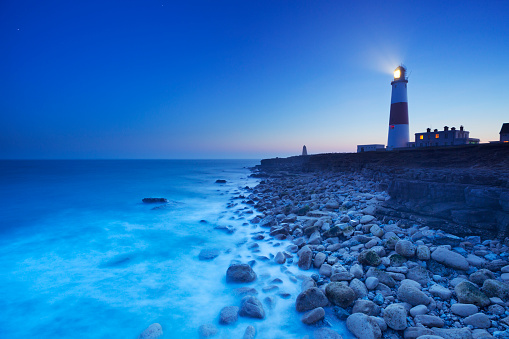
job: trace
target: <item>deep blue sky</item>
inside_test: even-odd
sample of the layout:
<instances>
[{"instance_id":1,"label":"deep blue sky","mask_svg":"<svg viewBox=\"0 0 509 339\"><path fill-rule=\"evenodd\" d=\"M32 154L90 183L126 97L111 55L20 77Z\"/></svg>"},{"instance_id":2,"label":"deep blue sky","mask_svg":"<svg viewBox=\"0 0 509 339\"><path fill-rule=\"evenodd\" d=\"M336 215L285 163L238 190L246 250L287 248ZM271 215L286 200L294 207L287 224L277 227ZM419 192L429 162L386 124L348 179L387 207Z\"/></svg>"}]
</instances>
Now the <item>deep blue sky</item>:
<instances>
[{"instance_id":1,"label":"deep blue sky","mask_svg":"<svg viewBox=\"0 0 509 339\"><path fill-rule=\"evenodd\" d=\"M387 143L392 71L403 62L411 71L408 90L411 134L431 128L462 125L483 142L497 139L501 124L509 121L509 1L124 1L44 1L2 0L0 7L0 158L260 158L298 154L305 143L310 153L355 151L356 143Z\"/></svg>"}]
</instances>

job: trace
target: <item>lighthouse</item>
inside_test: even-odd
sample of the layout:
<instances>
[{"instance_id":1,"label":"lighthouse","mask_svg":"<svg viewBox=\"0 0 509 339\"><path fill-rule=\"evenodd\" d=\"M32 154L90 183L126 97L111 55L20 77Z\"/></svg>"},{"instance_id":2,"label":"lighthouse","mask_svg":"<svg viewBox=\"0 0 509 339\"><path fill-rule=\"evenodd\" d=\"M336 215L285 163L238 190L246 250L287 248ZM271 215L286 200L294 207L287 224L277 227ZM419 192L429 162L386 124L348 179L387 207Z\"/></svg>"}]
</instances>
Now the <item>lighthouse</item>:
<instances>
[{"instance_id":1,"label":"lighthouse","mask_svg":"<svg viewBox=\"0 0 509 339\"><path fill-rule=\"evenodd\" d=\"M392 87L391 103L389 125L388 140L387 149L390 150L397 148L406 147L409 140L409 126L408 109L407 88L408 80L406 74L406 67L400 66L394 70L394 79L391 83Z\"/></svg>"}]
</instances>

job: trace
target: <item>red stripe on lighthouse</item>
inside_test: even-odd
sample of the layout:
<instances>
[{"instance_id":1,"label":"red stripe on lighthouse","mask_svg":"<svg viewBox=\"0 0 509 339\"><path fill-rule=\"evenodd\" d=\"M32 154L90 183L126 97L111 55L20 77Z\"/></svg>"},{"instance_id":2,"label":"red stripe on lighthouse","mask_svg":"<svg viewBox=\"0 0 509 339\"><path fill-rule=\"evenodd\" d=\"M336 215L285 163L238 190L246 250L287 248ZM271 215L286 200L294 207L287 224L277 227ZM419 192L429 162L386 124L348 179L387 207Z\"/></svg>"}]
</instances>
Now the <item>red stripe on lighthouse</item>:
<instances>
[{"instance_id":1,"label":"red stripe on lighthouse","mask_svg":"<svg viewBox=\"0 0 509 339\"><path fill-rule=\"evenodd\" d=\"M390 115L390 119L389 124L392 125L409 124L408 113L408 103L406 102L398 102L400 103L395 103L391 104Z\"/></svg>"}]
</instances>

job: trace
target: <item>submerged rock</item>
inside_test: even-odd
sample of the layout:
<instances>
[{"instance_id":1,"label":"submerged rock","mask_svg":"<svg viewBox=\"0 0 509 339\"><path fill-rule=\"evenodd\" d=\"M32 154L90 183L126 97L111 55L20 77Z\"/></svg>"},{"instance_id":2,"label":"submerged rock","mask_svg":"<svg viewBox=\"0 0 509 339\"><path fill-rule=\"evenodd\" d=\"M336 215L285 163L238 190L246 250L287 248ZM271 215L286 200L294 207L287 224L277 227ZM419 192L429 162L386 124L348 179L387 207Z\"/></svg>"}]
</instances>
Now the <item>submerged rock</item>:
<instances>
[{"instance_id":1,"label":"submerged rock","mask_svg":"<svg viewBox=\"0 0 509 339\"><path fill-rule=\"evenodd\" d=\"M156 323L152 324L139 335L138 339L156 339L163 335L162 327L159 323Z\"/></svg>"},{"instance_id":2,"label":"submerged rock","mask_svg":"<svg viewBox=\"0 0 509 339\"><path fill-rule=\"evenodd\" d=\"M199 327L199 334L201 338L208 338L213 336L217 334L218 330L215 325L211 324L204 324Z\"/></svg>"},{"instance_id":3,"label":"submerged rock","mask_svg":"<svg viewBox=\"0 0 509 339\"><path fill-rule=\"evenodd\" d=\"M242 299L241 304L240 310L238 314L243 317L246 317L262 319L265 317L265 312L262 304L256 297L252 296L247 296Z\"/></svg>"},{"instance_id":4,"label":"submerged rock","mask_svg":"<svg viewBox=\"0 0 509 339\"><path fill-rule=\"evenodd\" d=\"M205 261L214 259L215 258L220 255L220 251L216 249L202 249L199 254L199 260Z\"/></svg>"},{"instance_id":5,"label":"submerged rock","mask_svg":"<svg viewBox=\"0 0 509 339\"><path fill-rule=\"evenodd\" d=\"M242 283L252 282L257 278L256 274L251 267L247 264L232 264L228 269L226 274L226 278L227 282Z\"/></svg>"},{"instance_id":6,"label":"submerged rock","mask_svg":"<svg viewBox=\"0 0 509 339\"><path fill-rule=\"evenodd\" d=\"M238 318L239 307L235 306L227 306L220 310L220 318L219 322L226 325L229 324L236 322Z\"/></svg>"},{"instance_id":7,"label":"submerged rock","mask_svg":"<svg viewBox=\"0 0 509 339\"><path fill-rule=\"evenodd\" d=\"M143 198L142 201L144 203L168 203L168 200L165 198Z\"/></svg>"},{"instance_id":8,"label":"submerged rock","mask_svg":"<svg viewBox=\"0 0 509 339\"><path fill-rule=\"evenodd\" d=\"M315 287L312 287L307 289L299 294L296 300L296 311L301 312L308 311L320 307L324 307L328 305L328 300L324 293L320 289Z\"/></svg>"}]
</instances>

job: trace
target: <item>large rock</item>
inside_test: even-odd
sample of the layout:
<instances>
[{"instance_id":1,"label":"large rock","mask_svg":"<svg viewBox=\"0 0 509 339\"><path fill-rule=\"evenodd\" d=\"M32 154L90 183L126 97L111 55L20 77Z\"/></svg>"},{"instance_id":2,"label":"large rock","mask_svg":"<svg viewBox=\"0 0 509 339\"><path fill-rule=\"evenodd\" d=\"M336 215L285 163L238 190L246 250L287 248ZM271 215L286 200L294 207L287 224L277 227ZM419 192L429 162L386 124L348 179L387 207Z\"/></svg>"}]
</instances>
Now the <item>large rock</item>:
<instances>
[{"instance_id":1,"label":"large rock","mask_svg":"<svg viewBox=\"0 0 509 339\"><path fill-rule=\"evenodd\" d=\"M159 323L155 323L153 324L152 324L147 328L139 335L138 339L156 339L163 335L162 327Z\"/></svg>"},{"instance_id":2,"label":"large rock","mask_svg":"<svg viewBox=\"0 0 509 339\"><path fill-rule=\"evenodd\" d=\"M415 266L411 268L407 272L406 276L407 278L417 282L423 286L427 286L427 284L430 280L431 279L431 275L429 271L424 268L420 266Z\"/></svg>"},{"instance_id":3,"label":"large rock","mask_svg":"<svg viewBox=\"0 0 509 339\"><path fill-rule=\"evenodd\" d=\"M346 286L341 283L337 282L332 282L327 285L326 289L326 295L329 300L335 305L345 308L351 305L356 298L355 293L350 287Z\"/></svg>"},{"instance_id":4,"label":"large rock","mask_svg":"<svg viewBox=\"0 0 509 339\"><path fill-rule=\"evenodd\" d=\"M356 278L351 281L349 286L354 292L356 296L356 298L363 298L367 296L368 295L368 291L364 283L358 279Z\"/></svg>"},{"instance_id":5,"label":"large rock","mask_svg":"<svg viewBox=\"0 0 509 339\"><path fill-rule=\"evenodd\" d=\"M431 315L417 315L414 319L416 323L419 323L426 327L431 327L429 328L436 327L440 328L444 327L444 321L439 317Z\"/></svg>"},{"instance_id":6,"label":"large rock","mask_svg":"<svg viewBox=\"0 0 509 339\"><path fill-rule=\"evenodd\" d=\"M384 309L383 314L383 318L387 324L387 326L395 330L403 330L407 327L407 323L406 319L407 315L407 312L404 306L400 304L391 304Z\"/></svg>"},{"instance_id":7,"label":"large rock","mask_svg":"<svg viewBox=\"0 0 509 339\"><path fill-rule=\"evenodd\" d=\"M471 325L477 328L490 328L491 326L491 321L489 317L486 314L482 313L476 313L464 319L464 324L467 325Z\"/></svg>"},{"instance_id":8,"label":"large rock","mask_svg":"<svg viewBox=\"0 0 509 339\"><path fill-rule=\"evenodd\" d=\"M433 284L429 289L429 293L433 296L437 296L441 298L442 300L447 301L451 298L452 294L452 291L447 288L437 284Z\"/></svg>"},{"instance_id":9,"label":"large rock","mask_svg":"<svg viewBox=\"0 0 509 339\"><path fill-rule=\"evenodd\" d=\"M242 299L241 304L240 310L238 314L243 317L246 317L262 319L265 317L265 312L262 304L256 297L252 296L247 296Z\"/></svg>"},{"instance_id":10,"label":"large rock","mask_svg":"<svg viewBox=\"0 0 509 339\"><path fill-rule=\"evenodd\" d=\"M369 215L365 215L361 217L360 222L362 224L368 224L372 222L375 218L374 216Z\"/></svg>"},{"instance_id":11,"label":"large rock","mask_svg":"<svg viewBox=\"0 0 509 339\"><path fill-rule=\"evenodd\" d=\"M431 302L430 298L419 289L412 285L408 283L401 285L398 289L397 294L398 300L406 302L413 306L421 305L427 305Z\"/></svg>"},{"instance_id":12,"label":"large rock","mask_svg":"<svg viewBox=\"0 0 509 339\"><path fill-rule=\"evenodd\" d=\"M254 281L257 277L256 274L251 267L247 264L232 264L228 269L226 275L226 281L236 283L245 283Z\"/></svg>"},{"instance_id":13,"label":"large rock","mask_svg":"<svg viewBox=\"0 0 509 339\"><path fill-rule=\"evenodd\" d=\"M254 339L256 335L256 331L254 327L252 325L248 325L250 326L247 326L245 331L244 334L243 339Z\"/></svg>"},{"instance_id":14,"label":"large rock","mask_svg":"<svg viewBox=\"0 0 509 339\"><path fill-rule=\"evenodd\" d=\"M472 339L472 332L467 328L446 328L448 329L440 328L432 328L433 332L437 335L445 339Z\"/></svg>"},{"instance_id":15,"label":"large rock","mask_svg":"<svg viewBox=\"0 0 509 339\"><path fill-rule=\"evenodd\" d=\"M306 313L302 316L301 321L306 324L309 325L313 324L321 320L325 317L325 312L323 308L322 307L318 307Z\"/></svg>"},{"instance_id":16,"label":"large rock","mask_svg":"<svg viewBox=\"0 0 509 339\"><path fill-rule=\"evenodd\" d=\"M370 249L369 250L365 250L361 252L358 256L358 260L360 264L372 266L376 266L380 265L381 261L380 257L378 255L374 250Z\"/></svg>"},{"instance_id":17,"label":"large rock","mask_svg":"<svg viewBox=\"0 0 509 339\"><path fill-rule=\"evenodd\" d=\"M356 300L352 310L352 313L363 313L370 316L377 316L380 312L380 307L373 302L369 300L368 300L358 299L360 300Z\"/></svg>"},{"instance_id":18,"label":"large rock","mask_svg":"<svg viewBox=\"0 0 509 339\"><path fill-rule=\"evenodd\" d=\"M368 339L381 339L382 335L381 329L376 321L370 317L362 313L354 313L347 318L346 325L349 331L354 334L357 338Z\"/></svg>"},{"instance_id":19,"label":"large rock","mask_svg":"<svg viewBox=\"0 0 509 339\"><path fill-rule=\"evenodd\" d=\"M301 312L308 311L320 307L324 307L328 305L328 300L324 293L319 288L313 287L302 292L297 296L296 303L296 311Z\"/></svg>"},{"instance_id":20,"label":"large rock","mask_svg":"<svg viewBox=\"0 0 509 339\"><path fill-rule=\"evenodd\" d=\"M389 275L385 272L378 269L374 267L370 267L366 273L366 277L374 277L378 279L380 283L384 284L392 288L396 284L394 279Z\"/></svg>"},{"instance_id":21,"label":"large rock","mask_svg":"<svg viewBox=\"0 0 509 339\"><path fill-rule=\"evenodd\" d=\"M405 257L410 258L414 257L416 252L416 247L411 241L405 240L400 240L396 243L395 248L395 252Z\"/></svg>"},{"instance_id":22,"label":"large rock","mask_svg":"<svg viewBox=\"0 0 509 339\"><path fill-rule=\"evenodd\" d=\"M458 253L448 250L442 247L438 247L431 255L431 258L436 261L446 266L456 269L465 271L469 269L469 265L467 260L463 256Z\"/></svg>"},{"instance_id":23,"label":"large rock","mask_svg":"<svg viewBox=\"0 0 509 339\"><path fill-rule=\"evenodd\" d=\"M215 249L202 249L199 254L199 260L204 261L211 260L219 256L220 252L219 250Z\"/></svg>"},{"instance_id":24,"label":"large rock","mask_svg":"<svg viewBox=\"0 0 509 339\"><path fill-rule=\"evenodd\" d=\"M227 306L220 310L220 318L219 322L226 325L229 324L236 322L238 318L239 307L235 306Z\"/></svg>"},{"instance_id":25,"label":"large rock","mask_svg":"<svg viewBox=\"0 0 509 339\"><path fill-rule=\"evenodd\" d=\"M313 264L315 268L320 268L325 261L327 256L326 255L326 254L322 252L318 252L315 256L314 261L313 259Z\"/></svg>"},{"instance_id":26,"label":"large rock","mask_svg":"<svg viewBox=\"0 0 509 339\"><path fill-rule=\"evenodd\" d=\"M490 302L489 298L474 284L468 281L464 281L455 286L455 291L457 298L460 303L469 304L473 304L482 307L489 306Z\"/></svg>"},{"instance_id":27,"label":"large rock","mask_svg":"<svg viewBox=\"0 0 509 339\"><path fill-rule=\"evenodd\" d=\"M490 279L495 279L495 277L494 273L486 269L479 269L479 270L473 273L469 276L469 280L474 283L480 286L483 286L484 281Z\"/></svg>"},{"instance_id":28,"label":"large rock","mask_svg":"<svg viewBox=\"0 0 509 339\"><path fill-rule=\"evenodd\" d=\"M484 281L481 291L489 297L498 297L505 301L509 301L509 284L504 283L497 280L492 279L488 279Z\"/></svg>"},{"instance_id":29,"label":"large rock","mask_svg":"<svg viewBox=\"0 0 509 339\"><path fill-rule=\"evenodd\" d=\"M434 333L431 329L423 328L425 327L407 327L404 332L404 338L407 339L415 339L421 336L428 335L433 335Z\"/></svg>"},{"instance_id":30,"label":"large rock","mask_svg":"<svg viewBox=\"0 0 509 339\"><path fill-rule=\"evenodd\" d=\"M456 304L451 305L451 312L462 317L466 317L476 313L478 312L478 307L472 304L454 303Z\"/></svg>"},{"instance_id":31,"label":"large rock","mask_svg":"<svg viewBox=\"0 0 509 339\"><path fill-rule=\"evenodd\" d=\"M423 245L419 245L418 247L417 245L416 255L417 253L417 258L420 260L424 260L426 261L430 259L430 251L428 246Z\"/></svg>"},{"instance_id":32,"label":"large rock","mask_svg":"<svg viewBox=\"0 0 509 339\"><path fill-rule=\"evenodd\" d=\"M298 267L304 270L308 270L311 266L312 260L312 252L309 246L305 246L298 252L299 258L298 263Z\"/></svg>"}]
</instances>

